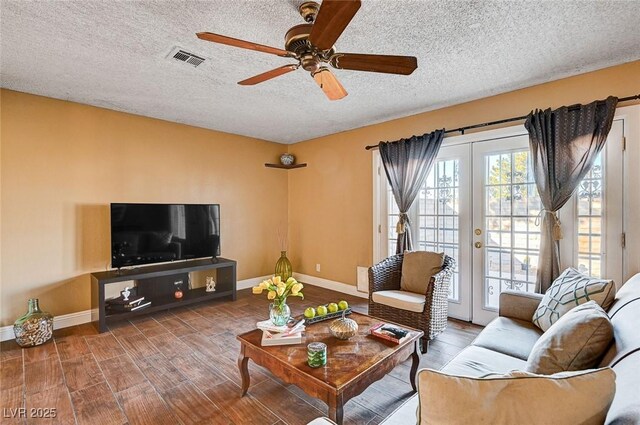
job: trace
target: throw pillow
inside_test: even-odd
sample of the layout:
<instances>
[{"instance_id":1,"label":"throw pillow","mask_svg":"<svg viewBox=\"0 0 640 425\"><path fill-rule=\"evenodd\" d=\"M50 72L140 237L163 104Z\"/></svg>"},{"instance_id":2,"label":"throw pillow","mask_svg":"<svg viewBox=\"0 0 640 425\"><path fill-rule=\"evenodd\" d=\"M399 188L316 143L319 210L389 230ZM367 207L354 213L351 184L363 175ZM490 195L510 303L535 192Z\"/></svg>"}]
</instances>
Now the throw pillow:
<instances>
[{"instance_id":1,"label":"throw pillow","mask_svg":"<svg viewBox=\"0 0 640 425\"><path fill-rule=\"evenodd\" d=\"M534 314L532 320L534 324L544 331L548 330L554 322L574 307L592 300L597 302L603 309L607 310L615 298L615 286L612 280L592 278L584 275L572 268L568 268L555 280L545 294Z\"/></svg>"},{"instance_id":2,"label":"throw pillow","mask_svg":"<svg viewBox=\"0 0 640 425\"><path fill-rule=\"evenodd\" d=\"M548 375L559 372L589 369L597 365L598 361L608 348L613 338L613 326L605 311L593 300L572 309L564 315L543 334L534 345L528 358L525 370L532 373Z\"/></svg>"},{"instance_id":3,"label":"throw pillow","mask_svg":"<svg viewBox=\"0 0 640 425\"><path fill-rule=\"evenodd\" d=\"M406 251L403 257L401 281L401 290L422 294L426 294L427 287L432 276L441 271L444 260L444 253L439 253L424 251Z\"/></svg>"},{"instance_id":4,"label":"throw pillow","mask_svg":"<svg viewBox=\"0 0 640 425\"><path fill-rule=\"evenodd\" d=\"M517 424L522 425L545 424L563 425L584 424L603 424L609 407L615 394L615 372L609 368L574 372L564 372L549 376L542 376L520 371L513 371L503 375L494 374L481 378L449 375L441 372L425 369L418 373L418 390L419 396L418 423L422 425L493 424Z\"/></svg>"}]
</instances>

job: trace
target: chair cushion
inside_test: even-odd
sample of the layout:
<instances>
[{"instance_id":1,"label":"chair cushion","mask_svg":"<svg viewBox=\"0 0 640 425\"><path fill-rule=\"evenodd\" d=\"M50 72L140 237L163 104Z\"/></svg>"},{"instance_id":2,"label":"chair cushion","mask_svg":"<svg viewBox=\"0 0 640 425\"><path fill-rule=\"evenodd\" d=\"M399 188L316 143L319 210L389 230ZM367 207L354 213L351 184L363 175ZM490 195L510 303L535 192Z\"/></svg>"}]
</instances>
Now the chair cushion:
<instances>
[{"instance_id":1,"label":"chair cushion","mask_svg":"<svg viewBox=\"0 0 640 425\"><path fill-rule=\"evenodd\" d=\"M526 371L532 373L550 375L558 372L567 371L583 370L595 367L609 346L613 338L613 327L605 311L593 300L572 309L551 326L540 338L533 347L527 362Z\"/></svg>"},{"instance_id":2,"label":"chair cushion","mask_svg":"<svg viewBox=\"0 0 640 425\"><path fill-rule=\"evenodd\" d=\"M554 322L574 307L592 300L597 302L603 309L607 310L609 306L613 303L615 295L615 285L612 280L598 279L589 277L582 274L572 268L568 268L557 278L546 292L534 314L532 320L534 324L544 331L548 330Z\"/></svg>"},{"instance_id":3,"label":"chair cushion","mask_svg":"<svg viewBox=\"0 0 640 425\"><path fill-rule=\"evenodd\" d=\"M424 251L406 251L403 257L401 277L401 289L405 291L421 294L426 294L427 287L432 276L436 274L442 270L444 259L444 253L439 253Z\"/></svg>"},{"instance_id":4,"label":"chair cushion","mask_svg":"<svg viewBox=\"0 0 640 425\"><path fill-rule=\"evenodd\" d=\"M385 291L377 291L372 294L372 298L373 302L404 310L420 313L424 311L425 303L426 302L424 294L419 294L410 292L395 290L389 290Z\"/></svg>"},{"instance_id":5,"label":"chair cushion","mask_svg":"<svg viewBox=\"0 0 640 425\"><path fill-rule=\"evenodd\" d=\"M418 373L419 411L420 424L518 424L522 425L545 424L567 425L580 424L603 424L615 393L615 372L609 368L574 372L565 372L549 376L538 375L519 371L514 371L504 375L493 375L482 378L461 377L427 369L422 370Z\"/></svg>"},{"instance_id":6,"label":"chair cushion","mask_svg":"<svg viewBox=\"0 0 640 425\"><path fill-rule=\"evenodd\" d=\"M472 344L473 345L482 347L526 361L528 358L532 349L542 334L541 330L529 321L525 321L506 317L498 317L488 324L477 337Z\"/></svg>"},{"instance_id":7,"label":"chair cushion","mask_svg":"<svg viewBox=\"0 0 640 425\"><path fill-rule=\"evenodd\" d=\"M449 374L473 377L480 377L492 373L505 373L512 370L523 370L526 365L526 361L484 348L471 345L466 348L442 368L442 371Z\"/></svg>"}]
</instances>

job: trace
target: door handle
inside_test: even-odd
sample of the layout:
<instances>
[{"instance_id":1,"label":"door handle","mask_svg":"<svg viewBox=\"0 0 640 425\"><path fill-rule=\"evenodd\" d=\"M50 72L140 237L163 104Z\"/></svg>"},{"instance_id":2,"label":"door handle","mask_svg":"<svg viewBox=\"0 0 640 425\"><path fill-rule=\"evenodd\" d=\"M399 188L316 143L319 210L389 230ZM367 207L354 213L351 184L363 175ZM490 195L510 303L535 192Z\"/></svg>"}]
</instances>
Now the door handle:
<instances>
[{"instance_id":1,"label":"door handle","mask_svg":"<svg viewBox=\"0 0 640 425\"><path fill-rule=\"evenodd\" d=\"M480 242L475 242L474 246L476 247L474 248L480 248L482 247L482 243Z\"/></svg>"}]
</instances>

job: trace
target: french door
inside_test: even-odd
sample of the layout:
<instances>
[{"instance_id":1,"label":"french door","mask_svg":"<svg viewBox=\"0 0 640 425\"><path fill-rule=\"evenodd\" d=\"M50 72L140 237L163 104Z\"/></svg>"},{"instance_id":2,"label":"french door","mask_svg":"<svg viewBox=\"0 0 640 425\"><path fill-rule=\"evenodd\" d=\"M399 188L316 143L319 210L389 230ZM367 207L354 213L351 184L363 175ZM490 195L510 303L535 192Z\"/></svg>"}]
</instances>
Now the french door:
<instances>
[{"instance_id":1,"label":"french door","mask_svg":"<svg viewBox=\"0 0 640 425\"><path fill-rule=\"evenodd\" d=\"M483 325L497 316L500 292L506 289L534 292L540 243L540 213L542 208L532 172L528 138L523 126L449 138L444 143L434 165L409 213L415 250L444 252L456 259L457 264L449 294L449 316ZM573 197L559 212L565 237L560 242L561 268L574 267L589 275L622 281L624 251L621 242L623 234L623 145L624 120L614 121L607 143L591 171L582 181ZM379 160L379 155L374 155L375 182L374 199L378 216L374 216L375 234L374 259L378 261L395 253L396 229L398 211Z\"/></svg>"},{"instance_id":2,"label":"french door","mask_svg":"<svg viewBox=\"0 0 640 425\"><path fill-rule=\"evenodd\" d=\"M535 288L540 240L539 216L541 211L540 199L535 183L529 155L528 135L517 135L507 138L473 143L473 254L472 259L473 269L472 290L474 295L473 306L473 322L481 324L486 324L495 317L499 304L499 293L506 289L510 289L533 292Z\"/></svg>"},{"instance_id":3,"label":"french door","mask_svg":"<svg viewBox=\"0 0 640 425\"><path fill-rule=\"evenodd\" d=\"M486 324L498 315L499 293L507 289L534 293L540 245L540 223L542 206L533 175L527 133L497 139L480 141L472 144L473 192L471 200L473 207L473 242L471 291L473 295L472 319L475 324ZM573 267L593 277L606 277L621 283L623 270L623 244L621 240L623 233L623 120L615 120L603 150L599 155L589 174L585 176L572 197L559 212L564 235L560 243L561 269Z\"/></svg>"}]
</instances>

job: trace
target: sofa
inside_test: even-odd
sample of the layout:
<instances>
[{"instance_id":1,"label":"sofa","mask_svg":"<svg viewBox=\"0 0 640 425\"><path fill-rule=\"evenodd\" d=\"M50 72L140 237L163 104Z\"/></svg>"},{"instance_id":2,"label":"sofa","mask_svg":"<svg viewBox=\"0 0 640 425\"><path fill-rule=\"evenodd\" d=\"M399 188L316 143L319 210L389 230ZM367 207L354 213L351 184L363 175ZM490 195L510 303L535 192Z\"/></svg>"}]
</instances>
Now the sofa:
<instances>
[{"instance_id":1,"label":"sofa","mask_svg":"<svg viewBox=\"0 0 640 425\"><path fill-rule=\"evenodd\" d=\"M506 291L501 294L499 316L486 326L473 343L462 351L441 369L446 373L478 377L493 373L505 373L512 370L523 370L532 347L543 332L530 321L543 295L513 291ZM597 367L611 366L616 373L616 391L614 399L607 416L606 423L614 425L640 424L640 272L628 280L620 289L613 304L607 312L614 327L614 341ZM388 425L404 425L416 422L416 411L418 407L418 395L414 395L381 423Z\"/></svg>"},{"instance_id":2,"label":"sofa","mask_svg":"<svg viewBox=\"0 0 640 425\"><path fill-rule=\"evenodd\" d=\"M511 291L501 293L499 316L486 326L473 342L442 368L443 372L474 377L479 377L492 373L504 373L514 370L523 370L531 349L543 332L531 322L534 313L543 295ZM602 358L598 367L610 366L616 372L616 392L606 418L606 424L617 425L640 424L640 272L628 280L618 291L614 302L607 312L614 327L614 341ZM419 394L415 394L381 423L388 425L404 425L416 423L416 414ZM313 425L322 423L313 421Z\"/></svg>"}]
</instances>

